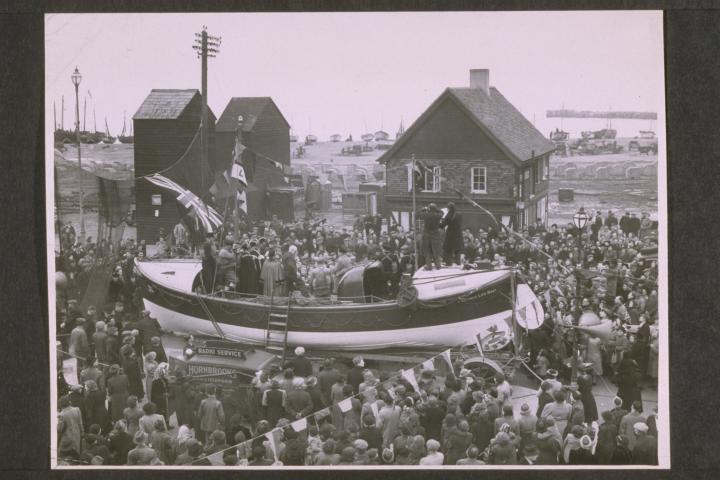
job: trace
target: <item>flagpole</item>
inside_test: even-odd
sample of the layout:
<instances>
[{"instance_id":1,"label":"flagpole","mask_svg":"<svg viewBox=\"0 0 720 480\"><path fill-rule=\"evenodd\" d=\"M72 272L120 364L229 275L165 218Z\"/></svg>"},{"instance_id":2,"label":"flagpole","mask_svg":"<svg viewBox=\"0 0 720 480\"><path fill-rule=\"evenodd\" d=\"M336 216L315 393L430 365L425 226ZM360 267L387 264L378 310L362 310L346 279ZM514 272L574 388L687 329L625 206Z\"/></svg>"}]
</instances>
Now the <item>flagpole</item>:
<instances>
[{"instance_id":1,"label":"flagpole","mask_svg":"<svg viewBox=\"0 0 720 480\"><path fill-rule=\"evenodd\" d=\"M415 171L416 169L415 156L416 155L412 154L412 169L410 173L411 177L412 197L412 222L413 240L415 252L414 259L414 266L416 273L418 270L418 263L419 253L417 237L416 220L416 192Z\"/></svg>"},{"instance_id":2,"label":"flagpole","mask_svg":"<svg viewBox=\"0 0 720 480\"><path fill-rule=\"evenodd\" d=\"M511 271L511 278L510 276L511 286L512 318L513 331L518 330L516 327L517 326L516 309L516 292L515 273L513 268ZM513 342L517 349L518 342L519 344L519 339L516 339L516 342ZM517 354L517 351L514 353Z\"/></svg>"}]
</instances>

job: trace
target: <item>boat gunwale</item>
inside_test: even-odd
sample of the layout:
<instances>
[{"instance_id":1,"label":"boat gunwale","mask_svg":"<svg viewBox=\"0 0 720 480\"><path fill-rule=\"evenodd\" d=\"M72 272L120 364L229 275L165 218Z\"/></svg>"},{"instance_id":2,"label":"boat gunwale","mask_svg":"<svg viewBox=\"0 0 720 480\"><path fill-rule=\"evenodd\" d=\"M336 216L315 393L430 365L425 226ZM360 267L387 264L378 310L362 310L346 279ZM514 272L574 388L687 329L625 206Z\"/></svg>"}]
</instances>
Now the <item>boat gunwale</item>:
<instances>
[{"instance_id":1,"label":"boat gunwale","mask_svg":"<svg viewBox=\"0 0 720 480\"><path fill-rule=\"evenodd\" d=\"M230 299L206 294L202 294L191 291L184 291L160 281L142 273L141 263L153 263L157 262L170 263L180 262L185 263L201 263L196 259L162 259L142 260L136 259L135 264L141 271L143 277L155 284L176 294L206 301L220 302L222 304L250 308L258 310L284 309L286 304L279 302L272 305L268 303L261 303L239 299ZM325 305L302 305L295 303L291 303L289 310L307 313L319 313L331 311L337 312L362 310L367 311L380 311L398 308L403 309L408 307L400 306L398 300L388 300L383 302L371 303L356 303ZM427 302L445 302L453 298L493 286L507 280L506 276L502 276L477 288L445 297L440 297L427 300ZM421 281L432 281L428 278L420 278ZM283 300L289 297L276 297ZM505 269L499 269L491 271L500 271ZM469 274L482 272L467 272ZM505 271L511 272L512 268Z\"/></svg>"}]
</instances>

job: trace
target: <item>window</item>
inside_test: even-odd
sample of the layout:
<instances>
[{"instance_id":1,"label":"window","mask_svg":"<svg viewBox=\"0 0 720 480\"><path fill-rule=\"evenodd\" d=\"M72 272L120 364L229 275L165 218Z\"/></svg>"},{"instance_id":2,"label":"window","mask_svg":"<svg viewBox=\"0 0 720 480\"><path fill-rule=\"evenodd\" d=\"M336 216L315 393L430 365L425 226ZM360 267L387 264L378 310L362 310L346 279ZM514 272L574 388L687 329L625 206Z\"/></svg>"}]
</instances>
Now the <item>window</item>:
<instances>
[{"instance_id":1,"label":"window","mask_svg":"<svg viewBox=\"0 0 720 480\"><path fill-rule=\"evenodd\" d=\"M545 157L543 161L543 180L548 180L549 178L549 165L550 161L549 157Z\"/></svg>"},{"instance_id":2,"label":"window","mask_svg":"<svg viewBox=\"0 0 720 480\"><path fill-rule=\"evenodd\" d=\"M161 194L153 194L151 197L151 202L152 206L161 206L162 204L162 198Z\"/></svg>"},{"instance_id":3,"label":"window","mask_svg":"<svg viewBox=\"0 0 720 480\"><path fill-rule=\"evenodd\" d=\"M486 172L486 167L471 167L471 193L487 193Z\"/></svg>"},{"instance_id":4,"label":"window","mask_svg":"<svg viewBox=\"0 0 720 480\"><path fill-rule=\"evenodd\" d=\"M427 167L425 175L425 186L424 190L430 192L439 192L441 188L441 167L437 166L433 166L431 167Z\"/></svg>"},{"instance_id":5,"label":"window","mask_svg":"<svg viewBox=\"0 0 720 480\"><path fill-rule=\"evenodd\" d=\"M534 183L537 184L540 182L541 178L541 169L542 171L541 159L540 161L536 161L533 165L533 173Z\"/></svg>"}]
</instances>

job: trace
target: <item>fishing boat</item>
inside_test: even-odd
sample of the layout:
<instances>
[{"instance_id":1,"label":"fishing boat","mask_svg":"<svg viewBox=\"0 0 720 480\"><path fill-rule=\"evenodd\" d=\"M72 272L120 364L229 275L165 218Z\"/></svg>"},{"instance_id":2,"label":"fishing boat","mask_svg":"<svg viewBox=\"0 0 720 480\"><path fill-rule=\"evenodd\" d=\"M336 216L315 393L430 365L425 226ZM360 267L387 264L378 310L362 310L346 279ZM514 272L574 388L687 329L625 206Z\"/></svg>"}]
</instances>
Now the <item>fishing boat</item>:
<instances>
[{"instance_id":1,"label":"fishing boat","mask_svg":"<svg viewBox=\"0 0 720 480\"><path fill-rule=\"evenodd\" d=\"M132 134L128 135L126 135L126 120L125 115L124 113L123 124L123 128L121 133L118 137L119 142L125 144L130 144L134 143L134 137Z\"/></svg>"},{"instance_id":2,"label":"fishing boat","mask_svg":"<svg viewBox=\"0 0 720 480\"><path fill-rule=\"evenodd\" d=\"M544 318L543 308L531 289L525 283L517 283L511 269L462 270L459 266L428 271L420 269L395 299L383 298L382 265L378 262L355 267L346 273L339 282L337 299L294 297L289 303L287 298L270 298L258 295L245 295L223 291L211 294L200 293L201 260L137 260L136 266L145 306L166 330L191 334L216 336L246 344L283 349L299 345L318 350L339 350L360 351L401 348L430 348L474 344L476 335L489 350L508 345L518 327L525 331L539 328Z\"/></svg>"},{"instance_id":3,"label":"fishing boat","mask_svg":"<svg viewBox=\"0 0 720 480\"><path fill-rule=\"evenodd\" d=\"M102 142L106 144L111 144L115 143L116 139L116 138L111 136L107 122L107 118L105 118L105 128L106 126L105 132L105 136L102 138Z\"/></svg>"}]
</instances>

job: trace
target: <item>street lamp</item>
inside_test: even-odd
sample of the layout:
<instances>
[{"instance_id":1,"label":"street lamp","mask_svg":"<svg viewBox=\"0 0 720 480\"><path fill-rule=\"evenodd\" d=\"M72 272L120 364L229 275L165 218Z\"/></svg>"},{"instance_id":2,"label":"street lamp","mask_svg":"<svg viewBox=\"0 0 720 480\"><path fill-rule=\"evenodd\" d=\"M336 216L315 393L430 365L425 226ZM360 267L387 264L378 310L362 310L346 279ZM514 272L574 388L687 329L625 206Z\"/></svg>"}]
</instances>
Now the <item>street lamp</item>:
<instances>
[{"instance_id":1,"label":"street lamp","mask_svg":"<svg viewBox=\"0 0 720 480\"><path fill-rule=\"evenodd\" d=\"M576 285L576 299L575 312L574 327L577 327L582 311L581 303L582 301L582 288L581 290L582 275L580 269L583 261L582 242L582 236L589 219L588 215L585 212L582 206L573 217L573 223L578 230L578 245L580 265L575 267ZM577 387L578 362L577 329L573 328L573 349L571 379L571 388Z\"/></svg>"},{"instance_id":2,"label":"street lamp","mask_svg":"<svg viewBox=\"0 0 720 480\"><path fill-rule=\"evenodd\" d=\"M84 207L84 194L82 174L82 165L81 150L80 131L79 108L79 101L78 90L82 77L77 67L77 66L71 76L71 80L75 87L76 99L76 138L78 161L79 200L80 220L80 234L81 244L84 244L85 240Z\"/></svg>"}]
</instances>

